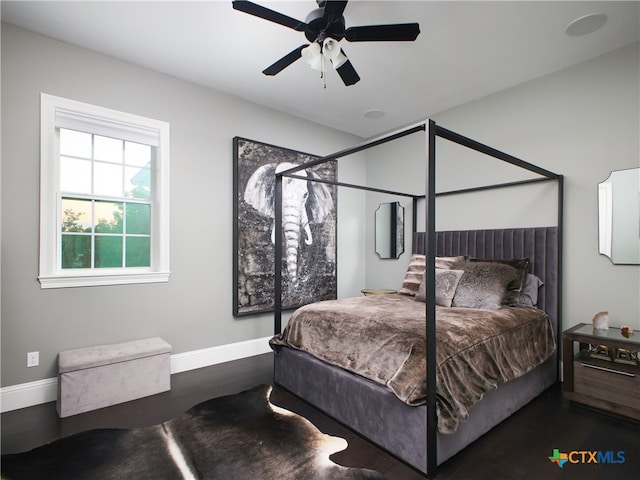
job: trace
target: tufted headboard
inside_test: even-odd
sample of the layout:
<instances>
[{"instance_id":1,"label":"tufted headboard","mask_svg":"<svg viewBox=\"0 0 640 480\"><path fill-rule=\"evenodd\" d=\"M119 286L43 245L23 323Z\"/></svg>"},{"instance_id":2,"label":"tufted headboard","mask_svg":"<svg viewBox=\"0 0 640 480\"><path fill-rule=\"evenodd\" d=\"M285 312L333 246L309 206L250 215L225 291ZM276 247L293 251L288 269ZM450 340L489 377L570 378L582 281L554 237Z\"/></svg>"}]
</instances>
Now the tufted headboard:
<instances>
[{"instance_id":1,"label":"tufted headboard","mask_svg":"<svg viewBox=\"0 0 640 480\"><path fill-rule=\"evenodd\" d=\"M524 228L454 231L448 231L436 232L436 256L453 256L462 255L486 259L497 259L530 258L529 272L538 276L544 283L539 292L538 307L546 312L551 320L557 339L560 332L561 324L560 312L561 288L560 281L558 227L534 227ZM413 253L424 254L425 250L425 232L415 232L413 240Z\"/></svg>"}]
</instances>

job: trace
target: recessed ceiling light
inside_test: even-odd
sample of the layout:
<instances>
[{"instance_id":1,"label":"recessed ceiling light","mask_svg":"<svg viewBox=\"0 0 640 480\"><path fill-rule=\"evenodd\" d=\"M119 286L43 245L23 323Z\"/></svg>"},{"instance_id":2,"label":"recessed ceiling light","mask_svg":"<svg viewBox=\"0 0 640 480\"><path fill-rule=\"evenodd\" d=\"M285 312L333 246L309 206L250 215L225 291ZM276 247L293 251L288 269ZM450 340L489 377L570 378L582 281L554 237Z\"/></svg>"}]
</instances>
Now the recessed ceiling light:
<instances>
[{"instance_id":1,"label":"recessed ceiling light","mask_svg":"<svg viewBox=\"0 0 640 480\"><path fill-rule=\"evenodd\" d=\"M565 30L566 35L574 37L586 35L594 32L603 26L607 20L607 15L600 13L592 13L578 18L570 23Z\"/></svg>"},{"instance_id":2,"label":"recessed ceiling light","mask_svg":"<svg viewBox=\"0 0 640 480\"><path fill-rule=\"evenodd\" d=\"M369 119L377 119L381 118L385 116L385 112L381 110L376 109L367 110L364 114L365 117Z\"/></svg>"}]
</instances>

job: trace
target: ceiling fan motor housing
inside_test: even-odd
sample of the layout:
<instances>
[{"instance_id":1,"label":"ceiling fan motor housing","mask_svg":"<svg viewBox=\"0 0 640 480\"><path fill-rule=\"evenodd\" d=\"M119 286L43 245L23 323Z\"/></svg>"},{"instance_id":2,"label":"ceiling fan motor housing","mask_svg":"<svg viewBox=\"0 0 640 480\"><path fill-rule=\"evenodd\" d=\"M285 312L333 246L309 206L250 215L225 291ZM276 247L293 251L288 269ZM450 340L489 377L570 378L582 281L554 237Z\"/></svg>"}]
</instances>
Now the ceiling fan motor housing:
<instances>
[{"instance_id":1,"label":"ceiling fan motor housing","mask_svg":"<svg viewBox=\"0 0 640 480\"><path fill-rule=\"evenodd\" d=\"M327 18L323 17L325 13L324 8L319 8L311 11L304 22L309 26L304 32L305 36L309 42L317 42L322 43L328 36L338 41L342 40L345 36L346 25L344 16Z\"/></svg>"}]
</instances>

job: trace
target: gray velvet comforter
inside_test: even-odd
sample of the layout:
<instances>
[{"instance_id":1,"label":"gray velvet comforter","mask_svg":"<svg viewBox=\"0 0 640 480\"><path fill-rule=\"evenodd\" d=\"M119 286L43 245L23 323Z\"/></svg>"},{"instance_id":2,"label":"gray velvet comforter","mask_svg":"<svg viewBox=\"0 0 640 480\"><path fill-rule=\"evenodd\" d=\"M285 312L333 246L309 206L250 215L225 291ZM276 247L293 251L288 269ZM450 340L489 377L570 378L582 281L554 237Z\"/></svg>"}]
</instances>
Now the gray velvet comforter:
<instances>
[{"instance_id":1,"label":"gray velvet comforter","mask_svg":"<svg viewBox=\"0 0 640 480\"><path fill-rule=\"evenodd\" d=\"M426 391L425 332L425 304L405 295L393 294L357 297L316 303L299 308L293 315L284 331L271 339L271 347L287 346L307 352L328 363L345 369L388 387L407 405L424 404ZM555 350L555 341L549 320L545 313L535 308L516 308L506 307L494 310L437 307L437 402L438 430L443 433L453 433L460 422L468 418L470 409L488 391L531 370L548 358Z\"/></svg>"}]
</instances>

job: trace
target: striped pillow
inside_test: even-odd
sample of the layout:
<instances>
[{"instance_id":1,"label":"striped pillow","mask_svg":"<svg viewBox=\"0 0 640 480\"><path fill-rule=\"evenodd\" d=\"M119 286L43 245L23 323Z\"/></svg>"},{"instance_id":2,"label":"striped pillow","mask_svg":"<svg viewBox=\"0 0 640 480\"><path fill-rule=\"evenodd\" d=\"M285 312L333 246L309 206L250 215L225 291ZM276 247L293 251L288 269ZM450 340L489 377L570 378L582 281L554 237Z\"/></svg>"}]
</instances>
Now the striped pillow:
<instances>
[{"instance_id":1,"label":"striped pillow","mask_svg":"<svg viewBox=\"0 0 640 480\"><path fill-rule=\"evenodd\" d=\"M410 259L410 261L401 287L399 293L407 295L415 296L418 290L426 269L426 259L425 255L417 254L413 254Z\"/></svg>"}]
</instances>

